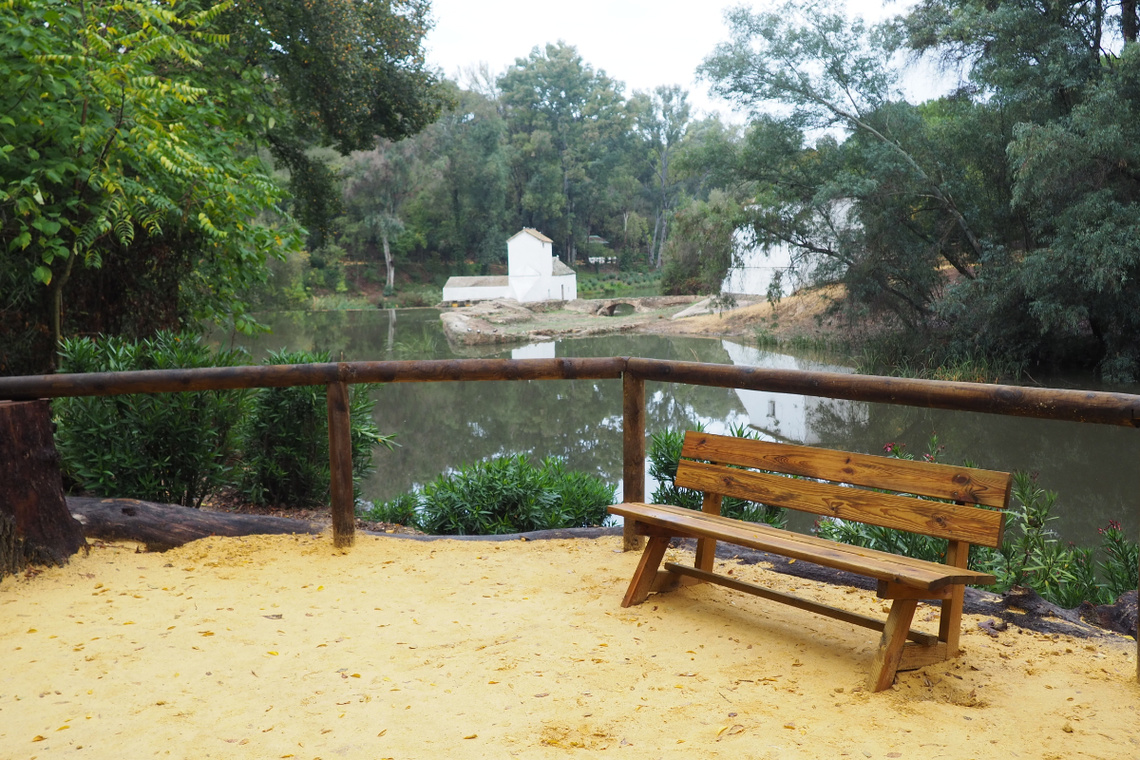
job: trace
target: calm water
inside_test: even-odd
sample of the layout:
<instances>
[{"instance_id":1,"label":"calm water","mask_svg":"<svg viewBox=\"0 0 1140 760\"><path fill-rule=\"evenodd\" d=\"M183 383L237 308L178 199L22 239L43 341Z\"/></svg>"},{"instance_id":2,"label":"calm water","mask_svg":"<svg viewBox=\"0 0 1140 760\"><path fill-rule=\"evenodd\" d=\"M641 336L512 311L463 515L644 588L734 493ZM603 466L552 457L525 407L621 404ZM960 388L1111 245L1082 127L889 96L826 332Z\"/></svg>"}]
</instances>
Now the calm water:
<instances>
[{"instance_id":1,"label":"calm water","mask_svg":"<svg viewBox=\"0 0 1140 760\"><path fill-rule=\"evenodd\" d=\"M1096 531L1111 519L1121 520L1132 537L1140 526L1140 430L820 399L793 395L651 383L647 385L647 433L702 424L709 432L725 432L736 425L749 425L768 438L877 454L888 441L905 444L916 456L925 452L932 435L944 446L943 462L970 461L985 468L1036 472L1043 487L1059 492L1056 528L1067 542L1096 544ZM385 500L467 462L510 453L564 457L570 465L620 484L622 465L621 381L547 381L392 384L376 389L375 420L383 433L396 435L396 450L376 450L376 471L364 485L367 499ZM444 338L436 309L323 312L289 312L262 316L274 330L269 335L228 337L225 344L243 346L258 360L268 352L287 348L329 351L334 360L631 356L794 369L844 371L841 361L818 356L779 354L720 339L628 335L566 340L514 348L489 347L453 351ZM647 498L655 484L647 483Z\"/></svg>"}]
</instances>

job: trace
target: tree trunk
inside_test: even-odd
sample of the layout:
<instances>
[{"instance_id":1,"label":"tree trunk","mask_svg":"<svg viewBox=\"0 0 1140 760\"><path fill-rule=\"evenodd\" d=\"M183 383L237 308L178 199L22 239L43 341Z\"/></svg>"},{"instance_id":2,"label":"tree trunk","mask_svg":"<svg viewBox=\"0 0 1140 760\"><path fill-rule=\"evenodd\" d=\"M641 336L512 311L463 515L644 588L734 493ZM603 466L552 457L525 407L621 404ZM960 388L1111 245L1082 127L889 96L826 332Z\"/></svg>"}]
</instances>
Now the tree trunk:
<instances>
[{"instance_id":1,"label":"tree trunk","mask_svg":"<svg viewBox=\"0 0 1140 760\"><path fill-rule=\"evenodd\" d=\"M25 402L0 402L0 476L0 577L17 572L30 564L62 565L85 544L82 528L71 516L65 504L58 455L53 441L50 405L46 400Z\"/></svg>"},{"instance_id":2,"label":"tree trunk","mask_svg":"<svg viewBox=\"0 0 1140 760\"><path fill-rule=\"evenodd\" d=\"M163 551L202 538L213 536L238 536L264 534L313 534L321 532L321 528L303 520L268 516L234 514L222 512L204 512L193 508L120 498L110 499L69 497L66 506L82 525L83 532L91 539L136 541L145 544L149 551Z\"/></svg>"},{"instance_id":3,"label":"tree trunk","mask_svg":"<svg viewBox=\"0 0 1140 760\"><path fill-rule=\"evenodd\" d=\"M381 236L386 268L386 291L391 292L394 287L394 267L390 247L387 231L382 231Z\"/></svg>"}]
</instances>

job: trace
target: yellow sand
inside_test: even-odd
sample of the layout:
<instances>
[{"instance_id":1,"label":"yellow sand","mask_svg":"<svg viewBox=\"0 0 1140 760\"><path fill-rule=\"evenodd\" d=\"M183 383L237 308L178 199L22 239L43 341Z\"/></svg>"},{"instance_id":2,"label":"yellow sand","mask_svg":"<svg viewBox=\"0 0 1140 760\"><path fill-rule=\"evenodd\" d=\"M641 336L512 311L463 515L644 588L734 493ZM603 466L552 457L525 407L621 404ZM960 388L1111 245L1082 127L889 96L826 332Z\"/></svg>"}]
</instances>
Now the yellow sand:
<instances>
[{"instance_id":1,"label":"yellow sand","mask_svg":"<svg viewBox=\"0 0 1140 760\"><path fill-rule=\"evenodd\" d=\"M1081 640L1009 629L995 640L966 615L961 658L900 676L894 690L874 695L862 690L877 636L871 632L710 585L684 589L627 610L618 605L638 556L619 551L620 539L487 543L359 537L355 549L337 554L326 537L210 538L164 554L137 553L133 544L101 545L68 566L0 583L0 758L552 758L608 752L626 758L1140 758L1140 689L1131 639ZM818 585L755 567L737 567L732 574L861 611L880 612L884 604L866 592ZM920 608L919 619L934 620L933 611Z\"/></svg>"}]
</instances>

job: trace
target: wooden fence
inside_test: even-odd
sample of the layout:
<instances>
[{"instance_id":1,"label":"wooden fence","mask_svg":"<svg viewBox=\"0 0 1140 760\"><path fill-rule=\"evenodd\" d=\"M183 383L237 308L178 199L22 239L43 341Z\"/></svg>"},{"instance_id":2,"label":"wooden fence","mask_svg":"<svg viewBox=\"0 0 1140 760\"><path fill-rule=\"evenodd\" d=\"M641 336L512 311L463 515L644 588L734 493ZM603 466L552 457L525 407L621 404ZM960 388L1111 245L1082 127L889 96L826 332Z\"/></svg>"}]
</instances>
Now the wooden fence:
<instances>
[{"instance_id":1,"label":"wooden fence","mask_svg":"<svg viewBox=\"0 0 1140 760\"><path fill-rule=\"evenodd\" d=\"M356 362L6 377L0 377L0 400L5 400L315 385L326 385L329 422L333 537L336 546L350 546L354 539L354 510L349 429L348 384L365 383L596 379L621 379L623 383L623 485L625 501L644 501L646 454L645 381L655 381L754 390L879 403L1140 428L1140 395L1117 393L922 380L620 357L513 360L447 360ZM627 531L624 541L627 549L637 546L637 538ZM1138 632L1137 680L1140 680L1140 628Z\"/></svg>"}]
</instances>

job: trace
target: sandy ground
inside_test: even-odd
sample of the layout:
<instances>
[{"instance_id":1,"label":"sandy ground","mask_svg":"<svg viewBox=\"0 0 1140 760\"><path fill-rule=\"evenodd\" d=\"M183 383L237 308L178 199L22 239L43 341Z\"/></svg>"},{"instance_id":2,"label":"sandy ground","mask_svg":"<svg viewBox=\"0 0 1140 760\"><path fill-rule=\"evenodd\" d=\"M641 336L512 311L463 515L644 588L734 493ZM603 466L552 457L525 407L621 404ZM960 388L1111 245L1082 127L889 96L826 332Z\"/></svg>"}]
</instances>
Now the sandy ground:
<instances>
[{"instance_id":1,"label":"sandy ground","mask_svg":"<svg viewBox=\"0 0 1140 760\"><path fill-rule=\"evenodd\" d=\"M471 758L587 756L603 751L627 758L1140 758L1140 697L1133 641L1122 637L1090 641L1008 629L993 639L966 615L961 658L901 675L893 690L873 695L862 690L877 636L871 632L715 586L686 588L626 610L618 605L638 556L620 551L620 538L484 543L361 536L348 553L335 552L328 537L276 536L202 540L164 554L137 553L134 544L101 544L68 566L0 582L0 758ZM734 575L860 611L880 612L884 604L869 593L778 575L760 566L730 566ZM934 611L920 608L919 620L934 620Z\"/></svg>"}]
</instances>

